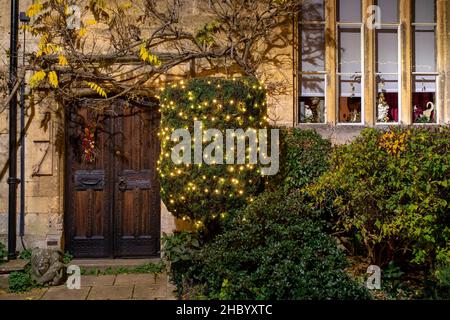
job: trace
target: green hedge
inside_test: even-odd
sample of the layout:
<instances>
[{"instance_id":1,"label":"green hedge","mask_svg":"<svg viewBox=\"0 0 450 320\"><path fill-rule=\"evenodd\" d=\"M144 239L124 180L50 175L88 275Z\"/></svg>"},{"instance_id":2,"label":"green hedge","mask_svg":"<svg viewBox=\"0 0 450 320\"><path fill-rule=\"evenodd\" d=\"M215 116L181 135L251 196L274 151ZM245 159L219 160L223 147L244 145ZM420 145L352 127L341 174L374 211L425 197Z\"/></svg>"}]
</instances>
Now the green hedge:
<instances>
[{"instance_id":1,"label":"green hedge","mask_svg":"<svg viewBox=\"0 0 450 320\"><path fill-rule=\"evenodd\" d=\"M314 206L332 214L323 217L338 231L343 231L355 236L356 240L362 243L372 261L380 265L394 259L406 259L420 265L433 266L436 262L447 263L450 259L450 128L441 128L437 130L415 127L410 128L393 128L388 132L372 129L364 129L361 136L351 143L337 148L332 156L330 170L314 185L307 188L309 194L314 197Z\"/></svg>"},{"instance_id":2,"label":"green hedge","mask_svg":"<svg viewBox=\"0 0 450 320\"><path fill-rule=\"evenodd\" d=\"M239 213L224 232L194 255L189 272L184 277L191 280L190 286L201 288L204 295L212 299L287 299L291 300L300 299L310 300L333 299L369 299L367 290L348 277L344 270L347 265L346 259L332 238L321 231L321 225L304 218L305 213L308 209L303 203L303 196L298 192L288 196L282 192L266 192L259 196L257 200ZM190 287L184 287L184 292L188 292Z\"/></svg>"},{"instance_id":3,"label":"green hedge","mask_svg":"<svg viewBox=\"0 0 450 320\"><path fill-rule=\"evenodd\" d=\"M159 165L160 178L162 187L161 196L170 211L177 217L191 219L199 225L206 225L220 216L233 211L243 206L251 201L253 196L259 193L262 188L262 179L259 166L218 164L212 165L198 165L174 164L171 158L172 149L179 143L171 141L171 134L176 129L187 129L194 137L194 120L201 121L203 125L203 130L212 129L218 129L225 135L225 129L258 129L267 127L267 114L266 91L255 78L240 78L232 80L217 78L199 78L190 80L186 83L180 83L169 86L161 93L161 128L160 135L162 142L162 150ZM193 160L194 142L191 146ZM203 148L209 144L203 141Z\"/></svg>"}]
</instances>

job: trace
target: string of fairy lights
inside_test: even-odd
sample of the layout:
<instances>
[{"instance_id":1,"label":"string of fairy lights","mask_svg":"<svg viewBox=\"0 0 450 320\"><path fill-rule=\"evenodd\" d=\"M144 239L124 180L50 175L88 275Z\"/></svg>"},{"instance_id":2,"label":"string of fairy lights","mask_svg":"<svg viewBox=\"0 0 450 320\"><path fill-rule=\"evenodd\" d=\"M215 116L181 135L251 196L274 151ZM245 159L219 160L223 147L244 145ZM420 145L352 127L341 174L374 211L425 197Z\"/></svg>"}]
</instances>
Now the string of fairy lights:
<instances>
[{"instance_id":1,"label":"string of fairy lights","mask_svg":"<svg viewBox=\"0 0 450 320\"><path fill-rule=\"evenodd\" d=\"M253 186L255 177L262 173L258 166L250 163L251 147L244 142L245 148L245 164L217 164L227 167L223 177L218 174L211 177L204 175L192 178L193 169L199 169L206 165L202 163L194 164L175 163L175 168L166 165L164 171L161 166L169 161L172 151L169 147L176 142L171 140L172 133L177 129L188 129L192 126L186 122L201 121L203 130L207 130L205 123L209 123L213 128L215 123L233 123L240 126L247 124L243 131L254 133L256 137L257 130L247 123L252 123L260 129L268 129L269 119L266 113L258 120L252 115L243 118L249 107L245 102L232 99L225 101L217 95L214 98L196 103L197 98L193 92L187 89L186 82L182 80L171 84L169 88L181 90L187 101L192 102L189 106L179 105L176 101L165 98L161 100L161 95L167 90L164 86L160 88L161 93L157 98L161 101L160 108L161 114L168 113L175 115L184 123L181 127L173 128L162 117L162 125L158 133L162 149L161 156L157 163L157 169L161 178L173 179L182 178L189 180L184 187L178 194L168 194L170 205L181 204L187 204L194 195L202 194L210 199L215 197L219 200L237 198L244 198L249 204L255 200L252 196L246 196L246 187ZM193 222L194 227L200 228L204 223L200 220L193 221L188 215L183 215L181 220ZM267 107L267 95L261 105L255 102L252 108L258 109ZM264 84L260 83L251 85L252 90L265 91ZM210 216L214 219L219 218L226 218L227 212L221 212ZM227 106L232 106L233 111L238 111L241 115L227 113ZM223 87L220 82L214 85L219 93ZM199 110L197 116L192 117L191 111ZM196 143L196 138L191 136L192 142L191 146ZM203 143L212 142L203 136ZM173 208L173 213L178 214L178 208ZM216 133L213 138L219 139L220 135ZM207 81L207 84L213 86L213 81ZM202 113L209 110L214 111L202 115ZM230 150L235 152L234 145ZM211 165L217 165L212 160ZM233 77L232 81L239 81ZM245 140L244 136L238 137ZM190 110L182 110L186 107ZM184 146L180 149L184 152ZM201 170L195 170L196 174ZM256 151L260 152L259 146ZM237 136L234 132L233 138ZM255 176L250 175L256 172ZM209 156L204 155L205 159ZM260 155L265 157L264 153Z\"/></svg>"}]
</instances>

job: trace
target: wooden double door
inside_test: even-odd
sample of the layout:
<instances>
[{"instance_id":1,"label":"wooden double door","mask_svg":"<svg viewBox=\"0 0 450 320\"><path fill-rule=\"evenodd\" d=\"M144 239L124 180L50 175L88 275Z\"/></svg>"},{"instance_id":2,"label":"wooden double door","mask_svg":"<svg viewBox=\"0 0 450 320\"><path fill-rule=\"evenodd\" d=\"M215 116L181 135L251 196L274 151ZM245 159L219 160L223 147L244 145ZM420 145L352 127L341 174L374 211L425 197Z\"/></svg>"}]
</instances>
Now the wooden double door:
<instances>
[{"instance_id":1,"label":"wooden double door","mask_svg":"<svg viewBox=\"0 0 450 320\"><path fill-rule=\"evenodd\" d=\"M159 254L160 240L160 190L156 168L160 150L160 146L157 134L159 125L159 115L156 107L119 101L110 105L100 113L87 106L72 106L67 115L67 138L66 147L67 162L65 232L66 249L76 257L94 258L109 257L133 257L154 256Z\"/></svg>"}]
</instances>

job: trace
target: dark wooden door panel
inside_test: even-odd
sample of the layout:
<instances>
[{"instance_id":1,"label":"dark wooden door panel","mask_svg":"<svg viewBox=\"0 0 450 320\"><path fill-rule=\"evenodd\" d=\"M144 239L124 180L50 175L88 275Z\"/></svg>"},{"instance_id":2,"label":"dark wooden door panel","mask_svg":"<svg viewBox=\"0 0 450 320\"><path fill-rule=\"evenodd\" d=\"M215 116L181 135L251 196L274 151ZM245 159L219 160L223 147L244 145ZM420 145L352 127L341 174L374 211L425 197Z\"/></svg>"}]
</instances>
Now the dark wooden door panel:
<instances>
[{"instance_id":1,"label":"dark wooden door panel","mask_svg":"<svg viewBox=\"0 0 450 320\"><path fill-rule=\"evenodd\" d=\"M117 180L115 185L116 207L115 223L116 227L115 239L116 249L118 256L124 256L133 248L133 256L139 256L155 255L159 250L159 214L160 210L159 197L159 186L156 174L156 169L155 152L155 146L159 146L157 135L157 119L143 109L122 104L115 112L120 115L115 122L115 149L115 163Z\"/></svg>"},{"instance_id":2,"label":"dark wooden door panel","mask_svg":"<svg viewBox=\"0 0 450 320\"><path fill-rule=\"evenodd\" d=\"M158 178L156 172L156 165L160 150L157 134L159 122L158 114L150 109L128 105L122 101L111 106L111 110L102 116L96 116L89 107L72 108L68 116L68 181L66 195L67 208L66 227L66 246L76 257L120 257L153 256L159 252L160 230L160 199ZM80 147L84 129L88 123L98 123L96 133L96 159L92 164L82 161L83 151Z\"/></svg>"},{"instance_id":3,"label":"dark wooden door panel","mask_svg":"<svg viewBox=\"0 0 450 320\"><path fill-rule=\"evenodd\" d=\"M77 108L73 107L68 114L68 129L67 159L68 179L66 194L66 245L70 251L81 257L108 257L112 248L111 227L108 213L111 207L111 188L108 184L106 171L111 170L111 158L108 142L107 130L110 125L110 119L103 116L98 117L86 108ZM97 147L95 161L88 163L83 161L83 150L81 146L81 142L84 136L84 128L90 123L97 123L96 138Z\"/></svg>"}]
</instances>

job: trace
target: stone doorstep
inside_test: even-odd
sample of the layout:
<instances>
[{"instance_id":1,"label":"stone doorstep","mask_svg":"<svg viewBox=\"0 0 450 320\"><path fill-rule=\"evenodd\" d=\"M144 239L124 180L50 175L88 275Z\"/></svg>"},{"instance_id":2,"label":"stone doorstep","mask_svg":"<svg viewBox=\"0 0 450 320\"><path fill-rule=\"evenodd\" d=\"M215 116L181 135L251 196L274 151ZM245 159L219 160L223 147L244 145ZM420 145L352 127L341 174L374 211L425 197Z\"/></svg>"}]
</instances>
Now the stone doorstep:
<instances>
[{"instance_id":1,"label":"stone doorstep","mask_svg":"<svg viewBox=\"0 0 450 320\"><path fill-rule=\"evenodd\" d=\"M16 260L11 260L5 263L0 264L0 274L9 274L13 272L18 271L24 270L29 261L26 260L18 259Z\"/></svg>"},{"instance_id":2,"label":"stone doorstep","mask_svg":"<svg viewBox=\"0 0 450 320\"><path fill-rule=\"evenodd\" d=\"M149 263L157 263L162 259L158 258L151 258L149 259L75 259L70 262L71 265L76 265L86 270L97 270L104 271L107 269L116 270L122 268L130 268L138 266Z\"/></svg>"}]
</instances>

